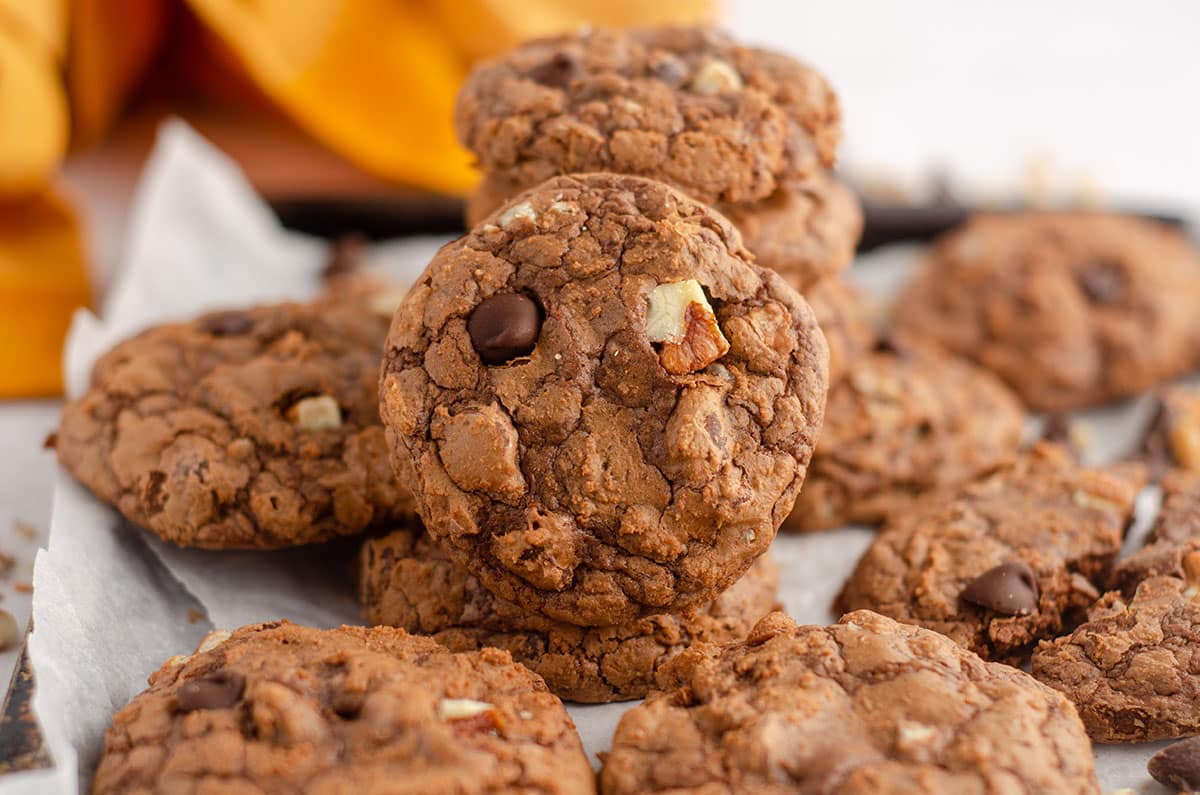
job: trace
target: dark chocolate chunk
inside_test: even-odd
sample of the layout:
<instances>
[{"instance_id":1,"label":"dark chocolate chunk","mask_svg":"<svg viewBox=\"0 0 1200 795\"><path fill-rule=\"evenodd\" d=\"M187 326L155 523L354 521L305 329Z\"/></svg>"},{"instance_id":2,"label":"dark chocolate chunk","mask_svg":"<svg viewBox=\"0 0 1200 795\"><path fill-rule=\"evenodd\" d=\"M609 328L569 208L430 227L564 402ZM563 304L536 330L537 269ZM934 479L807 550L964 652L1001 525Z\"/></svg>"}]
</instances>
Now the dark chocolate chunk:
<instances>
[{"instance_id":1,"label":"dark chocolate chunk","mask_svg":"<svg viewBox=\"0 0 1200 795\"><path fill-rule=\"evenodd\" d=\"M254 324L253 318L245 313L233 311L210 315L203 322L204 331L214 336L228 336L244 334L250 330Z\"/></svg>"},{"instance_id":2,"label":"dark chocolate chunk","mask_svg":"<svg viewBox=\"0 0 1200 795\"><path fill-rule=\"evenodd\" d=\"M1171 745L1155 754L1149 761L1147 768L1150 775L1157 781L1168 787L1187 792L1200 790L1200 736L1195 736Z\"/></svg>"},{"instance_id":3,"label":"dark chocolate chunk","mask_svg":"<svg viewBox=\"0 0 1200 795\"><path fill-rule=\"evenodd\" d=\"M1087 264L1080 270L1077 278L1081 288L1092 303L1103 304L1109 304L1119 299L1124 290L1125 282L1125 277L1119 265L1105 260L1098 260Z\"/></svg>"},{"instance_id":4,"label":"dark chocolate chunk","mask_svg":"<svg viewBox=\"0 0 1200 795\"><path fill-rule=\"evenodd\" d=\"M468 330L473 346L483 362L490 365L502 364L518 357L527 355L532 351L540 331L541 319L537 304L527 296L515 293L508 293L491 296L474 309L468 321Z\"/></svg>"},{"instance_id":5,"label":"dark chocolate chunk","mask_svg":"<svg viewBox=\"0 0 1200 795\"><path fill-rule=\"evenodd\" d=\"M176 690L176 698L179 709L186 712L198 710L223 709L234 705L241 697L245 684L244 678L241 674L230 671L219 671L204 677L187 681Z\"/></svg>"},{"instance_id":6,"label":"dark chocolate chunk","mask_svg":"<svg viewBox=\"0 0 1200 795\"><path fill-rule=\"evenodd\" d=\"M986 571L966 586L959 596L965 601L1007 615L1028 615L1036 610L1038 599L1038 590L1035 575L1029 566L1022 561L1008 561Z\"/></svg>"},{"instance_id":7,"label":"dark chocolate chunk","mask_svg":"<svg viewBox=\"0 0 1200 795\"><path fill-rule=\"evenodd\" d=\"M541 64L530 72L530 77L540 84L556 88L565 89L575 80L582 76L582 68L576 59L569 54L560 52L556 54L549 60Z\"/></svg>"}]
</instances>

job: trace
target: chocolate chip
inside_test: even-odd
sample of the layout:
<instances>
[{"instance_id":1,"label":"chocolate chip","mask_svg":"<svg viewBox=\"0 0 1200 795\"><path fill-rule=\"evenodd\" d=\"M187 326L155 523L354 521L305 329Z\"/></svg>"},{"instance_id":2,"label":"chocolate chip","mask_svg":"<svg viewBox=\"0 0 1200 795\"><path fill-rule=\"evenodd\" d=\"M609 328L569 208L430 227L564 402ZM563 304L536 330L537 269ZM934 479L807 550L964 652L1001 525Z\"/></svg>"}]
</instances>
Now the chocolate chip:
<instances>
[{"instance_id":1,"label":"chocolate chip","mask_svg":"<svg viewBox=\"0 0 1200 795\"><path fill-rule=\"evenodd\" d=\"M1187 792L1200 790L1200 736L1189 738L1169 746L1155 754L1149 761L1147 768L1150 775L1157 781L1168 787Z\"/></svg>"},{"instance_id":2,"label":"chocolate chip","mask_svg":"<svg viewBox=\"0 0 1200 795\"><path fill-rule=\"evenodd\" d=\"M208 676L187 681L176 689L176 698L179 709L186 712L197 710L223 709L232 706L240 699L245 683L244 677L238 673L230 671L219 671Z\"/></svg>"},{"instance_id":3,"label":"chocolate chip","mask_svg":"<svg viewBox=\"0 0 1200 795\"><path fill-rule=\"evenodd\" d=\"M1028 615L1036 609L1038 598L1038 590L1035 576L1031 568L1022 561L1007 561L983 573L965 587L959 596L965 601L1007 615Z\"/></svg>"},{"instance_id":4,"label":"chocolate chip","mask_svg":"<svg viewBox=\"0 0 1200 795\"><path fill-rule=\"evenodd\" d=\"M250 330L254 324L253 318L243 312L224 312L211 315L205 318L202 327L204 331L214 336L227 336L244 334Z\"/></svg>"},{"instance_id":5,"label":"chocolate chip","mask_svg":"<svg viewBox=\"0 0 1200 795\"><path fill-rule=\"evenodd\" d=\"M560 52L555 54L551 59L537 66L529 73L529 77L539 83L548 86L565 90L574 80L581 78L583 71L579 63L574 57L567 53Z\"/></svg>"},{"instance_id":6,"label":"chocolate chip","mask_svg":"<svg viewBox=\"0 0 1200 795\"><path fill-rule=\"evenodd\" d=\"M660 53L653 55L648 65L649 73L658 80L672 87L676 87L682 84L687 76L688 70L686 64L679 58L669 53Z\"/></svg>"},{"instance_id":7,"label":"chocolate chip","mask_svg":"<svg viewBox=\"0 0 1200 795\"><path fill-rule=\"evenodd\" d=\"M475 308L468 321L468 330L473 346L484 363L490 365L502 364L518 357L527 355L532 351L540 331L541 319L537 304L527 296L515 293L497 294L486 299Z\"/></svg>"},{"instance_id":8,"label":"chocolate chip","mask_svg":"<svg viewBox=\"0 0 1200 795\"><path fill-rule=\"evenodd\" d=\"M331 707L336 714L347 720L356 718L361 712L365 702L365 693L354 691L342 691L335 694L331 701Z\"/></svg>"},{"instance_id":9,"label":"chocolate chip","mask_svg":"<svg viewBox=\"0 0 1200 795\"><path fill-rule=\"evenodd\" d=\"M1105 304L1111 303L1118 299L1123 291L1125 278L1119 266L1114 263L1102 259L1086 264L1080 271L1077 278L1081 288L1092 303Z\"/></svg>"}]
</instances>

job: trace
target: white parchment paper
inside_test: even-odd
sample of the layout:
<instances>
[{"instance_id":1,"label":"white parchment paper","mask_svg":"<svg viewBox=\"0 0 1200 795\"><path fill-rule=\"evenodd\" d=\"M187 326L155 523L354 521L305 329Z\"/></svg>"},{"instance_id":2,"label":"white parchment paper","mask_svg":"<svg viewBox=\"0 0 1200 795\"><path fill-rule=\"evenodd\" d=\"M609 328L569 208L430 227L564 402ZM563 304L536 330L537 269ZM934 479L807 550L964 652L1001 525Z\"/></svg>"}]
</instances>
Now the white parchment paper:
<instances>
[{"instance_id":1,"label":"white parchment paper","mask_svg":"<svg viewBox=\"0 0 1200 795\"><path fill-rule=\"evenodd\" d=\"M211 626L230 627L282 617L320 627L360 621L344 569L322 548L269 553L182 551L128 525L66 476L60 476L55 492L49 548L39 552L34 573L34 630L28 646L37 679L35 707L57 766L54 770L0 779L1 792L73 792L87 789L111 714L145 686L146 677L170 655L189 652ZM121 339L153 323L187 317L208 309L306 297L315 293L326 254L325 243L282 230L231 163L181 123L166 124L137 194L124 269L104 308L103 320L80 312L70 335L65 364L70 394L82 392L94 357ZM804 536L780 536L772 550L782 568L781 600L799 622L829 623L829 603L872 535L866 528L848 528ZM1079 421L1092 441L1089 456L1098 462L1122 453L1145 420L1147 406L1138 403L1081 416ZM1097 747L1097 766L1104 792L1128 786L1142 793L1167 792L1147 778L1144 763L1158 746ZM398 281L415 278L443 239L412 239L374 249L371 261ZM878 254L857 265L851 276L873 295L885 297L903 276L912 251L895 250ZM632 704L570 707L590 755L606 749L617 719ZM1145 497L1146 518L1154 511L1154 494Z\"/></svg>"}]
</instances>

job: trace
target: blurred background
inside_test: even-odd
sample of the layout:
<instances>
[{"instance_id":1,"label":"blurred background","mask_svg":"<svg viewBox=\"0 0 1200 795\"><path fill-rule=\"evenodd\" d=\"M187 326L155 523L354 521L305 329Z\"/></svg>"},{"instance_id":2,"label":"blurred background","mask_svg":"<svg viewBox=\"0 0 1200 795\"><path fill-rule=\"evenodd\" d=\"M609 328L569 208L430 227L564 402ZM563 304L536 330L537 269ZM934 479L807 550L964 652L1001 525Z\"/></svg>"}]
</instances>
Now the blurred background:
<instances>
[{"instance_id":1,"label":"blurred background","mask_svg":"<svg viewBox=\"0 0 1200 795\"><path fill-rule=\"evenodd\" d=\"M451 231L459 222L458 200L477 178L450 128L454 93L472 63L525 39L579 26L718 21L746 41L792 52L823 70L843 99L846 132L840 169L868 201L868 236L878 206L1108 205L1179 216L1200 206L1200 108L1193 97L1200 72L1200 4L1183 0L981 4L945 0L829 2L572 0L0 0L0 357L0 397L50 396L60 391L59 347L73 308L96 301L118 265L129 199L159 121L178 114L235 158L288 225L329 236L352 230L385 237L415 231Z\"/></svg>"}]
</instances>

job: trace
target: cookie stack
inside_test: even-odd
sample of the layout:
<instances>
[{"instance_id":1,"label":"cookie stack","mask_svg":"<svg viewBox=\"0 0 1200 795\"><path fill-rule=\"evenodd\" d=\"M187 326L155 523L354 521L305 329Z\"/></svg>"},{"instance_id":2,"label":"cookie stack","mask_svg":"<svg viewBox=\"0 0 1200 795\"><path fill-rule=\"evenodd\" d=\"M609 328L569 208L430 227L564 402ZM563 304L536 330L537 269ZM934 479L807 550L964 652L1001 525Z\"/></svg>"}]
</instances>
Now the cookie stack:
<instances>
[{"instance_id":1,"label":"cookie stack","mask_svg":"<svg viewBox=\"0 0 1200 795\"><path fill-rule=\"evenodd\" d=\"M776 573L763 557L799 491L820 428L827 386L827 348L811 309L777 274L754 263L735 228L719 213L661 182L628 175L582 174L554 178L514 198L435 256L398 310L385 349L380 391L382 414L398 475L412 488L423 524L368 542L363 551L362 595L370 619L434 634L453 649L500 646L538 670L557 693L576 700L605 701L643 696L662 662L690 643L739 639L774 603Z\"/></svg>"}]
</instances>

